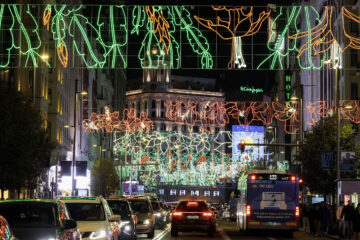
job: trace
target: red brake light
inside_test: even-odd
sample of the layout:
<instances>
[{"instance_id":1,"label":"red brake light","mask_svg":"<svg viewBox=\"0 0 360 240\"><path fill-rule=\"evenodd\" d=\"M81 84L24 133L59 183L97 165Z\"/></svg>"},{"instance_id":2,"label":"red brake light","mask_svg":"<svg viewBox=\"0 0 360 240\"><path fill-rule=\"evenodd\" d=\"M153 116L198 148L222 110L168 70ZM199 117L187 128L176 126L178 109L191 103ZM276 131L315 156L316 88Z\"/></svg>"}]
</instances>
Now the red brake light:
<instances>
[{"instance_id":1,"label":"red brake light","mask_svg":"<svg viewBox=\"0 0 360 240\"><path fill-rule=\"evenodd\" d=\"M246 215L248 218L251 214L251 207L252 206L248 205L246 207Z\"/></svg>"},{"instance_id":2,"label":"red brake light","mask_svg":"<svg viewBox=\"0 0 360 240\"><path fill-rule=\"evenodd\" d=\"M303 183L303 179L299 179L299 183L302 184Z\"/></svg>"},{"instance_id":3,"label":"red brake light","mask_svg":"<svg viewBox=\"0 0 360 240\"><path fill-rule=\"evenodd\" d=\"M173 212L173 216L182 216L182 212Z\"/></svg>"},{"instance_id":4,"label":"red brake light","mask_svg":"<svg viewBox=\"0 0 360 240\"><path fill-rule=\"evenodd\" d=\"M299 206L296 206L295 211L295 217L298 218L300 217L300 210Z\"/></svg>"},{"instance_id":5,"label":"red brake light","mask_svg":"<svg viewBox=\"0 0 360 240\"><path fill-rule=\"evenodd\" d=\"M194 201L189 201L187 205L190 206L198 206L198 202Z\"/></svg>"},{"instance_id":6,"label":"red brake light","mask_svg":"<svg viewBox=\"0 0 360 240\"><path fill-rule=\"evenodd\" d=\"M256 181L256 175L252 175L251 174L250 179L254 181L255 179Z\"/></svg>"},{"instance_id":7,"label":"red brake light","mask_svg":"<svg viewBox=\"0 0 360 240\"><path fill-rule=\"evenodd\" d=\"M291 181L296 181L296 176L291 176Z\"/></svg>"},{"instance_id":8,"label":"red brake light","mask_svg":"<svg viewBox=\"0 0 360 240\"><path fill-rule=\"evenodd\" d=\"M205 212L204 211L203 216L210 217L208 216L212 216L214 215L210 212Z\"/></svg>"}]
</instances>

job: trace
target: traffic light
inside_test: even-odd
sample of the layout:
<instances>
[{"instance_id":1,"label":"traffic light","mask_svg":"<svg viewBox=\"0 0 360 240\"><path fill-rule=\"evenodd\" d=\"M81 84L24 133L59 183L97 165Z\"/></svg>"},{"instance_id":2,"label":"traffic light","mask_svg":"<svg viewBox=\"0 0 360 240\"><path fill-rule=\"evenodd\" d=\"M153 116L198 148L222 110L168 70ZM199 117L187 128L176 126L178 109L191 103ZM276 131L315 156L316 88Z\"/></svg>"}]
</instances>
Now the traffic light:
<instances>
[{"instance_id":1,"label":"traffic light","mask_svg":"<svg viewBox=\"0 0 360 240\"><path fill-rule=\"evenodd\" d=\"M245 151L245 140L241 140L239 144L240 146L240 151L243 152Z\"/></svg>"}]
</instances>

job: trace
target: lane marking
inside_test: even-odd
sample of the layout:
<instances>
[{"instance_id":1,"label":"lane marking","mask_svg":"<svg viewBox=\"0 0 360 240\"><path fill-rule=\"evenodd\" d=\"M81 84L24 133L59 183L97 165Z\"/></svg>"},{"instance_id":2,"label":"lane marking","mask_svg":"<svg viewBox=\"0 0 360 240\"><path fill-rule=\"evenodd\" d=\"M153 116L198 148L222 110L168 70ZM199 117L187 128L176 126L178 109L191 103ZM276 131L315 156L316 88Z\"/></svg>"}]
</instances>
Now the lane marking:
<instances>
[{"instance_id":1,"label":"lane marking","mask_svg":"<svg viewBox=\"0 0 360 240\"><path fill-rule=\"evenodd\" d=\"M171 227L169 226L167 226L167 228L154 237L153 240L161 240L164 236L165 238L165 235L169 232L170 232Z\"/></svg>"},{"instance_id":2,"label":"lane marking","mask_svg":"<svg viewBox=\"0 0 360 240\"><path fill-rule=\"evenodd\" d=\"M218 231L220 235L223 240L231 240L230 237L228 237L222 228L219 228Z\"/></svg>"}]
</instances>

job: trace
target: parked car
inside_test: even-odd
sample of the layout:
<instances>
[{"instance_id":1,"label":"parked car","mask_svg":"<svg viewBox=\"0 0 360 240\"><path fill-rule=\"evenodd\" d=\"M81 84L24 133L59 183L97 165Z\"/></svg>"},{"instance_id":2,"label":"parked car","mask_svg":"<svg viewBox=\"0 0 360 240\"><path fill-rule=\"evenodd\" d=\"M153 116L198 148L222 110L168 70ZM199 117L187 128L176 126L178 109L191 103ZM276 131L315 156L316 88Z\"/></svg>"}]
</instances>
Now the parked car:
<instances>
[{"instance_id":1,"label":"parked car","mask_svg":"<svg viewBox=\"0 0 360 240\"><path fill-rule=\"evenodd\" d=\"M160 228L164 228L166 225L166 212L165 212L163 207L161 206L161 202L157 201L151 201L151 202L153 209L155 217L155 226Z\"/></svg>"},{"instance_id":2,"label":"parked car","mask_svg":"<svg viewBox=\"0 0 360 240\"><path fill-rule=\"evenodd\" d=\"M153 238L154 236L155 224L155 218L153 210L151 203L149 199L141 198L130 198L128 200L137 218L137 225L136 223L137 234L147 234L148 238Z\"/></svg>"},{"instance_id":3,"label":"parked car","mask_svg":"<svg viewBox=\"0 0 360 240\"><path fill-rule=\"evenodd\" d=\"M45 239L74 240L82 239L76 222L71 218L65 205L62 201L48 200L31 200L10 200L0 201L0 215L6 218L16 238L23 240Z\"/></svg>"},{"instance_id":4,"label":"parked car","mask_svg":"<svg viewBox=\"0 0 360 240\"><path fill-rule=\"evenodd\" d=\"M209 236L213 236L216 230L216 222L214 214L209 207L204 201L180 201L174 212L172 213L171 232L171 236L177 236L179 232L185 232L202 231L206 232Z\"/></svg>"},{"instance_id":5,"label":"parked car","mask_svg":"<svg viewBox=\"0 0 360 240\"><path fill-rule=\"evenodd\" d=\"M16 240L12 231L8 223L4 217L0 215L0 239L5 240Z\"/></svg>"},{"instance_id":6,"label":"parked car","mask_svg":"<svg viewBox=\"0 0 360 240\"><path fill-rule=\"evenodd\" d=\"M107 200L108 203L114 214L120 215L121 217L121 222L120 229L121 233L120 238L122 240L134 240L137 238L136 231L136 216L135 216L129 203L126 199L122 199L118 198L119 199L111 199Z\"/></svg>"},{"instance_id":7,"label":"parked car","mask_svg":"<svg viewBox=\"0 0 360 240\"><path fill-rule=\"evenodd\" d=\"M69 211L72 218L78 223L78 227L80 231L83 240L90 240L94 239L101 240L117 240L120 233L120 216L113 213L107 202L104 198L100 197L61 197L60 199L65 203Z\"/></svg>"}]
</instances>

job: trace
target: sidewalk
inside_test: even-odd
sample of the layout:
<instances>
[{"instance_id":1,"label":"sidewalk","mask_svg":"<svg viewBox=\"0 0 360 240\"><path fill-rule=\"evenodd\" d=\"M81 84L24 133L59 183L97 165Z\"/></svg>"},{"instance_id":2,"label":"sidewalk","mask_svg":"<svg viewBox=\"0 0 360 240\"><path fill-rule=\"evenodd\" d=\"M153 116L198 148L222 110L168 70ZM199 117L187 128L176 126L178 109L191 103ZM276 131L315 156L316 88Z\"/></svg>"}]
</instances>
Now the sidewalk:
<instances>
[{"instance_id":1,"label":"sidewalk","mask_svg":"<svg viewBox=\"0 0 360 240\"><path fill-rule=\"evenodd\" d=\"M300 230L296 232L295 231L294 236L296 236L296 238L303 239L314 239L323 240L334 239L338 240L340 238L336 235L319 236L312 235L314 234L307 232L305 232Z\"/></svg>"}]
</instances>

